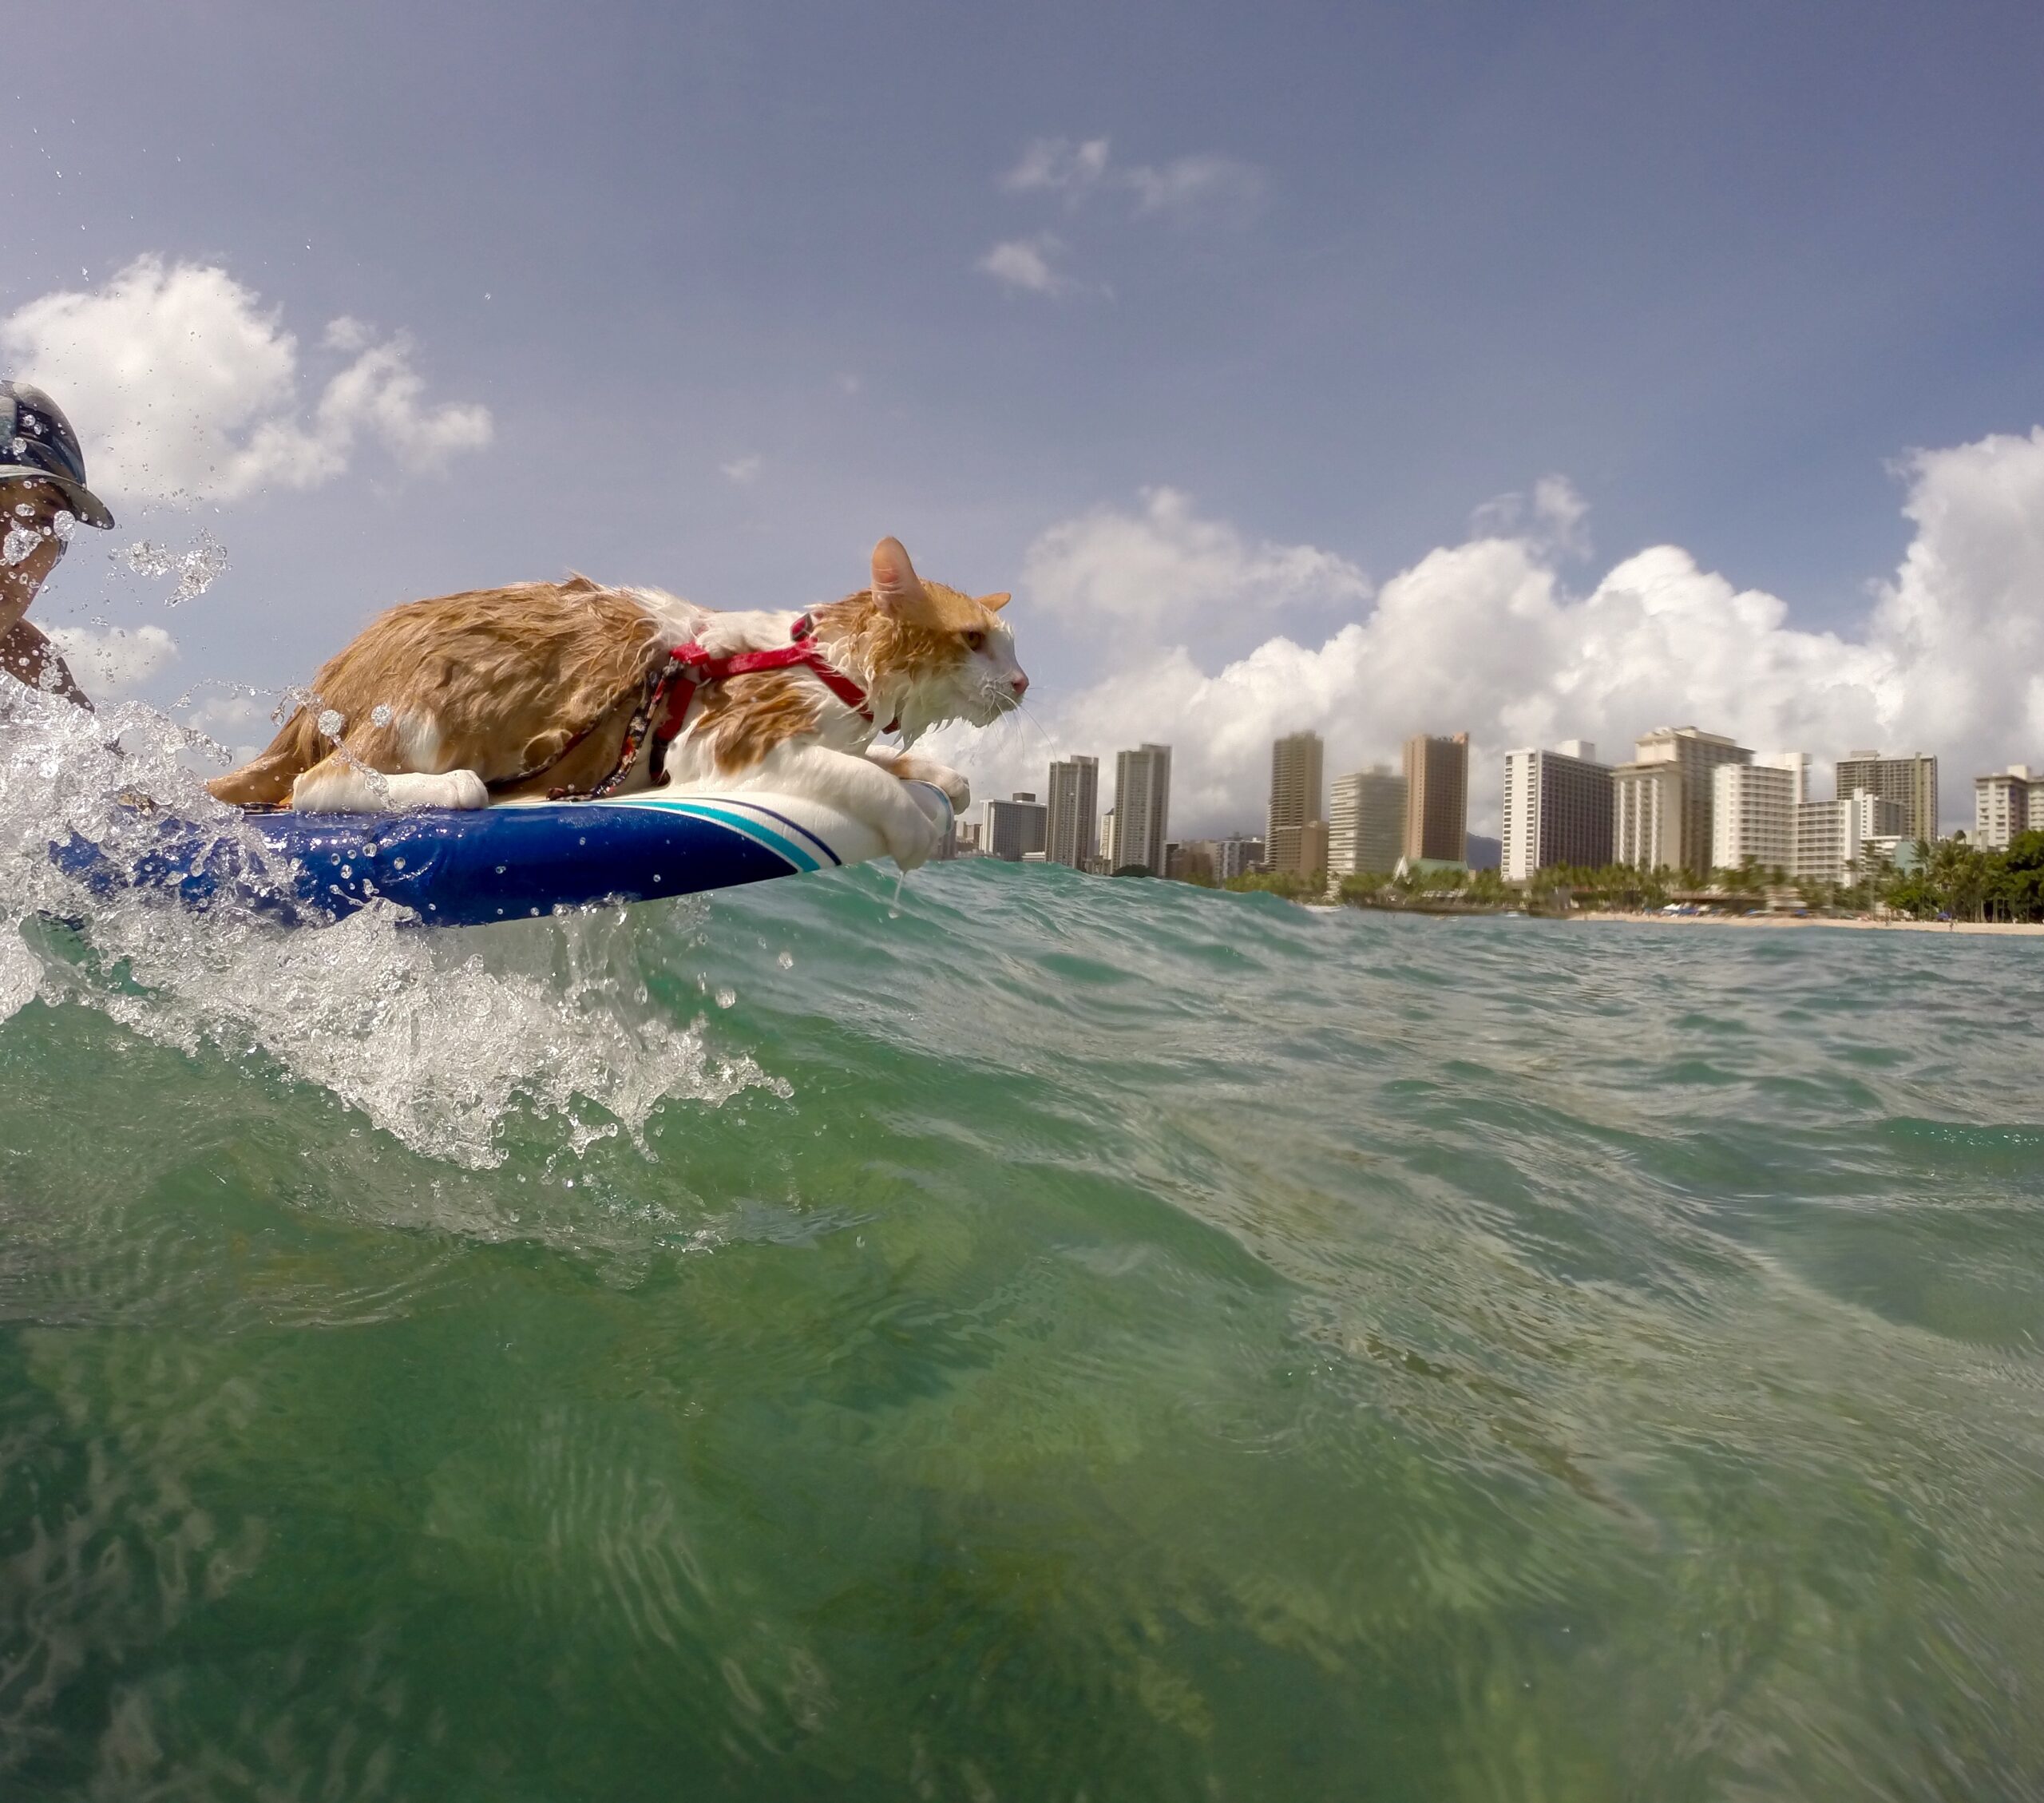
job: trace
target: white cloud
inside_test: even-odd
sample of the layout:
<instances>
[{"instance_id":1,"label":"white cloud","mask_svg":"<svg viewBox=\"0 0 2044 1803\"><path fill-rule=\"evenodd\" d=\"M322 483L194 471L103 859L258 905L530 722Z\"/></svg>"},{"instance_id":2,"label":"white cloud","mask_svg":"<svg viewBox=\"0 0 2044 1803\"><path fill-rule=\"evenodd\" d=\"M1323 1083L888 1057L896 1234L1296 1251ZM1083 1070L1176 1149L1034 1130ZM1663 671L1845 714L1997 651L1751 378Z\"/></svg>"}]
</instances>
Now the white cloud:
<instances>
[{"instance_id":1,"label":"white cloud","mask_svg":"<svg viewBox=\"0 0 2044 1803\"><path fill-rule=\"evenodd\" d=\"M248 694L229 693L209 698L186 715L187 725L224 745L236 763L244 763L256 755L272 735L275 718L271 708Z\"/></svg>"},{"instance_id":2,"label":"white cloud","mask_svg":"<svg viewBox=\"0 0 2044 1803\"><path fill-rule=\"evenodd\" d=\"M1069 291L1074 283L1055 268L1051 260L1062 252L1062 245L1054 236L1046 233L1028 239L1006 241L996 244L978 263L977 268L1010 287L1052 296Z\"/></svg>"},{"instance_id":3,"label":"white cloud","mask_svg":"<svg viewBox=\"0 0 2044 1803\"><path fill-rule=\"evenodd\" d=\"M1539 478L1530 493L1515 491L1495 497L1473 510L1469 527L1472 537L1520 537L1555 552L1577 557L1588 557L1591 549L1586 525L1589 505L1567 477L1553 474Z\"/></svg>"},{"instance_id":4,"label":"white cloud","mask_svg":"<svg viewBox=\"0 0 2044 1803\"><path fill-rule=\"evenodd\" d=\"M1142 507L1134 513L1103 507L1049 529L1029 548L1022 569L1022 591L1032 605L1082 628L1174 626L1181 629L1210 620L1216 612L1263 614L1299 603L1360 603L1371 593L1369 581L1351 562L1314 547L1251 542L1230 525L1199 517L1187 495L1167 486L1143 490Z\"/></svg>"},{"instance_id":5,"label":"white cloud","mask_svg":"<svg viewBox=\"0 0 2044 1803\"><path fill-rule=\"evenodd\" d=\"M47 293L0 319L0 355L15 373L51 390L81 431L94 486L116 500L239 499L271 485L307 489L343 474L361 439L378 441L407 474L437 472L453 454L488 444L493 429L488 410L474 405L426 406L410 341L402 334L380 339L359 321L343 316L326 327L323 350L352 359L324 384L307 415L301 392L299 341L255 293L218 267L142 256L97 289Z\"/></svg>"},{"instance_id":6,"label":"white cloud","mask_svg":"<svg viewBox=\"0 0 2044 1803\"><path fill-rule=\"evenodd\" d=\"M1044 191L1079 195L1099 184L1107 172L1109 161L1110 141L1103 137L1075 145L1064 137L1033 140L1025 149L1015 168L1002 179L1001 187L1012 192Z\"/></svg>"},{"instance_id":7,"label":"white cloud","mask_svg":"<svg viewBox=\"0 0 2044 1803\"><path fill-rule=\"evenodd\" d=\"M1060 137L1032 140L1014 168L1001 178L1000 187L1011 192L1047 192L1060 196L1073 208L1099 192L1124 195L1136 214L1165 214L1183 221L1206 219L1240 224L1261 204L1266 184L1262 172L1239 159L1211 153L1181 157L1159 165L1113 164L1109 139L1104 137L1076 142Z\"/></svg>"},{"instance_id":8,"label":"white cloud","mask_svg":"<svg viewBox=\"0 0 2044 1803\"><path fill-rule=\"evenodd\" d=\"M176 660L180 653L170 634L160 627L145 626L133 631L119 628L101 630L56 625L47 632L87 695L106 699L135 691Z\"/></svg>"},{"instance_id":9,"label":"white cloud","mask_svg":"<svg viewBox=\"0 0 2044 1803\"><path fill-rule=\"evenodd\" d=\"M742 485L749 484L757 479L763 467L763 458L757 454L748 454L721 462L719 466L722 474L733 483Z\"/></svg>"},{"instance_id":10,"label":"white cloud","mask_svg":"<svg viewBox=\"0 0 2044 1803\"><path fill-rule=\"evenodd\" d=\"M1157 167L1138 165L1119 172L1121 184L1134 195L1138 212L1164 214L1184 222L1210 220L1223 223L1242 223L1254 213L1263 199L1266 184L1262 173L1247 163L1222 155L1204 154L1181 157Z\"/></svg>"},{"instance_id":11,"label":"white cloud","mask_svg":"<svg viewBox=\"0 0 2044 1803\"><path fill-rule=\"evenodd\" d=\"M1271 739L1305 727L1328 738L1329 775L1395 755L1412 731L1472 733L1472 830L1495 830L1503 751L1581 735L1618 759L1643 731L1692 723L1757 749L1808 749L1824 765L1854 747L1938 755L1947 824L1970 820L1972 776L2014 760L2044 757L2044 429L1914 455L1903 466L1915 537L1893 580L1878 587L1860 631L1849 636L1794 627L1780 597L1738 586L1675 546L1653 546L1622 560L1585 592L1571 592L1555 566L1583 528L1581 501L1567 485L1540 485L1519 509L1519 530L1491 529L1429 554L1384 584L1366 610L1367 585L1351 564L1310 545L1255 545L1171 490L1154 490L1135 513L1103 509L1049 529L1028 552L1014 620L1028 665L1032 636L1116 621L1146 628L1100 635L1102 677L1082 692L1031 703L1060 749L1102 755L1151 739L1174 746L1173 830L1193 834L1262 819ZM1350 599L1357 614L1316 644L1275 632L1246 656L1205 668L1174 628L1182 599L1187 624L1325 602ZM1016 732L979 735L951 729L944 740L985 794L1040 785L1044 749Z\"/></svg>"}]
</instances>

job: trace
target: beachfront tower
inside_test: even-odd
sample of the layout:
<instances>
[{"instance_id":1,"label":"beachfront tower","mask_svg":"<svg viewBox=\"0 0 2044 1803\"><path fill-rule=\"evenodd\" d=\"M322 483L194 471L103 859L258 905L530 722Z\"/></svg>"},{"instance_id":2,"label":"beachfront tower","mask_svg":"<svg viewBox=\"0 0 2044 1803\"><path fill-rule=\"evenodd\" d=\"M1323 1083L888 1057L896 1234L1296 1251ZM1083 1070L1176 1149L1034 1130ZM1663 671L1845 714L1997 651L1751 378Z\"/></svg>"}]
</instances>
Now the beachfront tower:
<instances>
[{"instance_id":1,"label":"beachfront tower","mask_svg":"<svg viewBox=\"0 0 2044 1803\"><path fill-rule=\"evenodd\" d=\"M1098 813L1098 759L1091 756L1078 756L1050 764L1047 792L1048 811L1046 850L1047 860L1081 870L1090 870L1096 855Z\"/></svg>"},{"instance_id":2,"label":"beachfront tower","mask_svg":"<svg viewBox=\"0 0 2044 1803\"><path fill-rule=\"evenodd\" d=\"M1461 865L1466 856L1468 735L1465 731L1446 738L1415 734L1404 746L1404 767L1407 792L1403 853L1404 858Z\"/></svg>"},{"instance_id":3,"label":"beachfront tower","mask_svg":"<svg viewBox=\"0 0 2044 1803\"><path fill-rule=\"evenodd\" d=\"M1161 876L1164 868L1164 846L1168 835L1171 751L1168 747L1147 743L1117 755L1116 774L1115 868L1139 866Z\"/></svg>"},{"instance_id":4,"label":"beachfront tower","mask_svg":"<svg viewBox=\"0 0 2044 1803\"><path fill-rule=\"evenodd\" d=\"M1637 740L1634 762L1614 769L1614 862L1649 870L1666 866L1701 877L1708 874L1713 850L1713 772L1721 763L1750 763L1753 752L1721 735L1684 727L1657 729Z\"/></svg>"},{"instance_id":5,"label":"beachfront tower","mask_svg":"<svg viewBox=\"0 0 2044 1803\"><path fill-rule=\"evenodd\" d=\"M988 855L1009 862L1018 862L1032 854L1041 854L1044 850L1049 808L1037 801L1033 792L1016 792L1008 800L990 799L984 803L985 823L982 834L982 845Z\"/></svg>"},{"instance_id":6,"label":"beachfront tower","mask_svg":"<svg viewBox=\"0 0 2044 1803\"><path fill-rule=\"evenodd\" d=\"M1279 739L1274 743L1266 836L1270 866L1274 872L1301 873L1325 866L1325 851L1321 866L1305 863L1309 825L1321 822L1325 745L1317 734L1305 731Z\"/></svg>"},{"instance_id":7,"label":"beachfront tower","mask_svg":"<svg viewBox=\"0 0 2044 1803\"><path fill-rule=\"evenodd\" d=\"M1407 796L1404 776L1380 765L1336 779L1329 807L1329 871L1335 875L1393 873L1402 854Z\"/></svg>"},{"instance_id":8,"label":"beachfront tower","mask_svg":"<svg viewBox=\"0 0 2044 1803\"><path fill-rule=\"evenodd\" d=\"M1713 772L1713 838L1710 860L1711 869L1737 871L1749 865L1761 870L1790 870L1796 862L1797 809L1808 801L1808 753L1773 753L1758 757L1750 764L1721 763Z\"/></svg>"},{"instance_id":9,"label":"beachfront tower","mask_svg":"<svg viewBox=\"0 0 2044 1803\"><path fill-rule=\"evenodd\" d=\"M1567 740L1556 751L1519 748L1505 755L1499 873L1507 882L1524 883L1539 870L1556 866L1601 867L1613 860L1614 784L1610 767L1596 760L1594 744L1582 740Z\"/></svg>"},{"instance_id":10,"label":"beachfront tower","mask_svg":"<svg viewBox=\"0 0 2044 1803\"><path fill-rule=\"evenodd\" d=\"M1938 763L1935 756L1923 754L1885 757L1876 751L1853 751L1837 761L1835 795L1843 798L1862 791L1899 805L1903 810L1901 837L1911 841L1935 842L1938 837L1939 808Z\"/></svg>"}]
</instances>

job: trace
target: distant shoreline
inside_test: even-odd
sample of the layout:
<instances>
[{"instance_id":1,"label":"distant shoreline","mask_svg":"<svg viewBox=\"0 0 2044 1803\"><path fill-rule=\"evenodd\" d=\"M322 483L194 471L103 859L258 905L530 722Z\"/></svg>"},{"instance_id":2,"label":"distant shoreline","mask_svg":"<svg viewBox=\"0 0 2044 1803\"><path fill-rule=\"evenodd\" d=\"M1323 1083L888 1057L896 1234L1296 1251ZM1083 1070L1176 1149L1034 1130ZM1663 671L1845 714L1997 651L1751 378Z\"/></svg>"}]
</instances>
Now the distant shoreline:
<instances>
[{"instance_id":1,"label":"distant shoreline","mask_svg":"<svg viewBox=\"0 0 2044 1803\"><path fill-rule=\"evenodd\" d=\"M1826 917L1701 913L1688 916L1585 910L1564 917L1570 921L1612 921L1670 927L1707 925L1764 929L1824 928L1886 932L1952 933L1977 936L2024 937L2044 936L2044 923L1930 921L1849 917Z\"/></svg>"}]
</instances>

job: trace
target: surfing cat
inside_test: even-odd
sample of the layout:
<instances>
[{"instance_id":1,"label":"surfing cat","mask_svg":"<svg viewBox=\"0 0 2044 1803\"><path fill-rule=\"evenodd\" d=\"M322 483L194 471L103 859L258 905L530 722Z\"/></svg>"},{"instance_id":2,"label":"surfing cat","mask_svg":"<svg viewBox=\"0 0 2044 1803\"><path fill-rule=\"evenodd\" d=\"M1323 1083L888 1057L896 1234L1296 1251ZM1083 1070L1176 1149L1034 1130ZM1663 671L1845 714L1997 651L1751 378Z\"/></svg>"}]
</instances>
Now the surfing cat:
<instances>
[{"instance_id":1,"label":"surfing cat","mask_svg":"<svg viewBox=\"0 0 2044 1803\"><path fill-rule=\"evenodd\" d=\"M652 588L608 588L583 577L424 600L389 609L320 669L305 699L260 756L207 785L223 802L322 812L481 807L520 797L628 793L671 780L691 790L782 790L833 804L873 829L905 870L935 852L941 831L901 785L905 779L937 783L962 810L970 791L959 773L905 749L930 727L961 717L982 727L1018 704L1028 686L997 593L976 598L918 577L899 541L886 538L872 553L870 588L806 612L716 612ZM892 752L872 743L878 731L900 729L904 750Z\"/></svg>"}]
</instances>

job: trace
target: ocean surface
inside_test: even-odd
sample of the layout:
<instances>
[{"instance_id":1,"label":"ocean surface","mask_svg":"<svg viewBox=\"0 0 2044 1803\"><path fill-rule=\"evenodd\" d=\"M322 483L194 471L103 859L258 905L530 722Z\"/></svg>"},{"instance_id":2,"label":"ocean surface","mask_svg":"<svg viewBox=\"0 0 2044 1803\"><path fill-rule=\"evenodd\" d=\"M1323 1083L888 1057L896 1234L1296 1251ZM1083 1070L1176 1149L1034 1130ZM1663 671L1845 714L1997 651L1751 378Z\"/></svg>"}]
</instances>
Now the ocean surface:
<instances>
[{"instance_id":1,"label":"ocean surface","mask_svg":"<svg viewBox=\"0 0 2044 1803\"><path fill-rule=\"evenodd\" d=\"M1982 1798L2044 1797L2044 1095L2038 1050L2044 949L1979 938L1395 918L988 863L796 878L705 900L434 935L376 918L295 934L119 909L53 925L21 831L1 852L0 1345L0 1797L176 1799Z\"/></svg>"}]
</instances>

